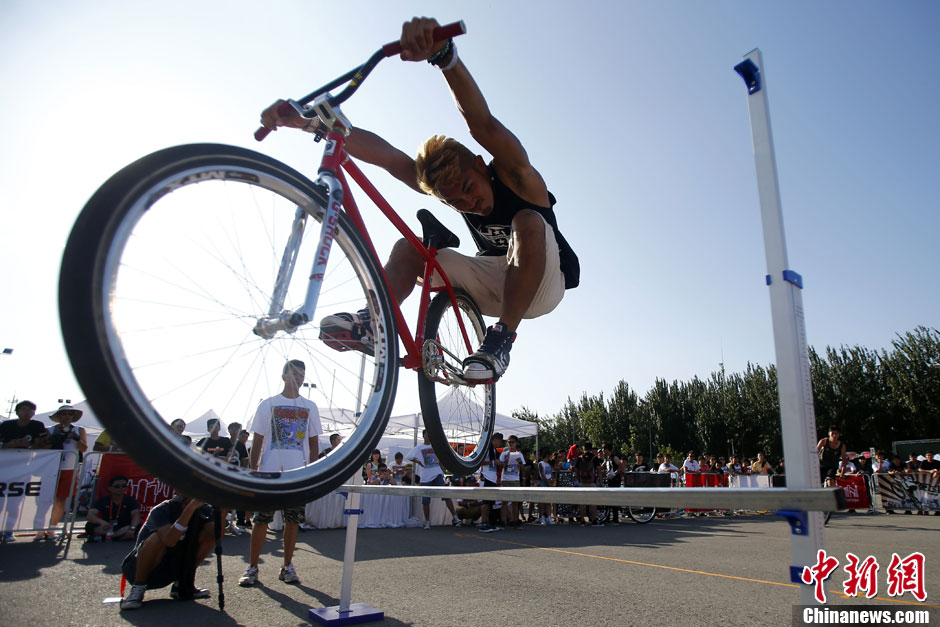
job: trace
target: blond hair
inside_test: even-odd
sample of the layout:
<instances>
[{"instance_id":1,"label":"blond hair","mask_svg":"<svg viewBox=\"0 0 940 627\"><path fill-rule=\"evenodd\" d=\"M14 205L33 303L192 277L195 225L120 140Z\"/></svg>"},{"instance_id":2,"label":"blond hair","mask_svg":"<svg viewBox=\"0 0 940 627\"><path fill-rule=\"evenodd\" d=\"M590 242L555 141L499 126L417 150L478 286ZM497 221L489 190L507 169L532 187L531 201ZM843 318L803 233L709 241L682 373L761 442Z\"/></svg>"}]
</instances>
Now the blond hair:
<instances>
[{"instance_id":1,"label":"blond hair","mask_svg":"<svg viewBox=\"0 0 940 627\"><path fill-rule=\"evenodd\" d=\"M416 162L416 172L418 184L423 191L444 201L440 187L459 182L460 178L464 171L472 167L476 156L467 148L455 139L440 135L434 135L424 142L418 151Z\"/></svg>"}]
</instances>

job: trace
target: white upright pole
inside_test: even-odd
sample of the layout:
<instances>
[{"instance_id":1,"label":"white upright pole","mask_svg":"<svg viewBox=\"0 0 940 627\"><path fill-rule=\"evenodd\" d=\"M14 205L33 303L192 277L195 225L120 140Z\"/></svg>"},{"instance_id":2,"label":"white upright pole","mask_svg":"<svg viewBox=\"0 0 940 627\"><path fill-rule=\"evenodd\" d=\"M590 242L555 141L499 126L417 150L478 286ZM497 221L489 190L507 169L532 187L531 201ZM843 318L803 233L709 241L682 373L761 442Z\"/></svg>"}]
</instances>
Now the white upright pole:
<instances>
[{"instance_id":1,"label":"white upright pole","mask_svg":"<svg viewBox=\"0 0 940 627\"><path fill-rule=\"evenodd\" d=\"M745 60L734 68L746 82L766 255L777 366L778 392L780 406L787 488L819 488L819 472L815 446L816 430L812 390L801 293L802 277L789 269L767 96L767 82L760 51L756 49L744 56ZM823 513L816 511L795 513L790 519L793 533L791 540L791 580L796 581L805 566L814 566L818 551L824 547ZM815 604L812 585L800 585L801 605Z\"/></svg>"}]
</instances>

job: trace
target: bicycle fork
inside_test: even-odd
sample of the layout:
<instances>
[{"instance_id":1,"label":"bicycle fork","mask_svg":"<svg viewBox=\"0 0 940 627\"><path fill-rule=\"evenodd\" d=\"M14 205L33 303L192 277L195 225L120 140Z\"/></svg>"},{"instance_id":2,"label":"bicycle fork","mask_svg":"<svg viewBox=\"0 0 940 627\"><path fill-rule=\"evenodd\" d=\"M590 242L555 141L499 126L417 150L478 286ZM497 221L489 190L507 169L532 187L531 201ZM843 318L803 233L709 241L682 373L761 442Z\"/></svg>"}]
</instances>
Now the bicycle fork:
<instances>
[{"instance_id":1,"label":"bicycle fork","mask_svg":"<svg viewBox=\"0 0 940 627\"><path fill-rule=\"evenodd\" d=\"M311 320L316 308L334 239L338 231L339 214L342 206L343 196L342 184L329 172L322 172L317 182L328 188L328 199L321 226L319 240L313 266L309 278L309 285L303 306L294 312L283 310L284 302L293 271L307 218L307 213L302 206L297 208L291 233L283 255L267 316L259 319L253 329L253 333L266 340L272 339L279 330L291 333Z\"/></svg>"}]
</instances>

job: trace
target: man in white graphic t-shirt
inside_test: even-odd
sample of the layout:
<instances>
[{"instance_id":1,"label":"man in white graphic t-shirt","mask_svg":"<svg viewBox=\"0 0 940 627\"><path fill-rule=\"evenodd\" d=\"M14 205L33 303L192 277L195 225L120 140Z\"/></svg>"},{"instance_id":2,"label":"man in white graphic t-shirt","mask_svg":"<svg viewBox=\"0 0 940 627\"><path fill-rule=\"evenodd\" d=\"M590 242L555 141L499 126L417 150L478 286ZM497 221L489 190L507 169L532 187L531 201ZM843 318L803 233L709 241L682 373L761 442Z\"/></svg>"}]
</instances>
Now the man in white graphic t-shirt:
<instances>
[{"instance_id":1,"label":"man in white graphic t-shirt","mask_svg":"<svg viewBox=\"0 0 940 627\"><path fill-rule=\"evenodd\" d=\"M518 437L511 434L508 439L508 449L502 451L499 460L503 468L501 483L502 487L520 487L521 471L525 465L525 458L518 449ZM515 501L503 504L503 522L508 527L517 528L521 526L519 518L519 503Z\"/></svg>"},{"instance_id":2,"label":"man in white graphic t-shirt","mask_svg":"<svg viewBox=\"0 0 940 627\"><path fill-rule=\"evenodd\" d=\"M285 363L282 373L284 388L281 394L262 401L247 429L254 434L250 455L250 468L263 472L281 472L302 467L318 458L318 435L323 433L316 404L300 396L299 391L305 377L305 364L297 359ZM304 507L283 509L285 527L283 531L284 562L278 578L286 583L299 583L299 579L291 562L299 526L305 520ZM274 512L256 512L252 518L252 530L250 544L250 565L239 581L240 586L253 586L258 579L258 564L268 526L273 520Z\"/></svg>"},{"instance_id":3,"label":"man in white graphic t-shirt","mask_svg":"<svg viewBox=\"0 0 940 627\"><path fill-rule=\"evenodd\" d=\"M418 446L408 453L405 461L412 461L420 467L420 486L444 486L443 473L437 456L432 447L426 430L423 431L424 444ZM422 502L425 520L423 529L430 529L430 497L422 497ZM461 521L457 516L452 499L442 498L451 514L454 526L461 526Z\"/></svg>"}]
</instances>

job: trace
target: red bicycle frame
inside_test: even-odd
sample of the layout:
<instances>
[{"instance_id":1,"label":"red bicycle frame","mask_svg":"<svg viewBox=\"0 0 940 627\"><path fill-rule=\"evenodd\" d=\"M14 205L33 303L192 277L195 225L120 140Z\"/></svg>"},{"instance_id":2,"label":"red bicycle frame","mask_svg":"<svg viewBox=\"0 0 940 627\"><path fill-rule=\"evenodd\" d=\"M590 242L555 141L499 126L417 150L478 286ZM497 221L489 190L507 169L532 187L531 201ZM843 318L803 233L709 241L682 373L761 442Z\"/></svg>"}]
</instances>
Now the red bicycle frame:
<instances>
[{"instance_id":1,"label":"red bicycle frame","mask_svg":"<svg viewBox=\"0 0 940 627\"><path fill-rule=\"evenodd\" d=\"M437 259L437 248L425 246L374 186L345 151L346 137L340 128L335 128L327 136L327 142L319 171L331 173L341 184L343 191L343 209L362 237L381 269L382 277L392 299L397 332L405 348L402 364L405 368L417 370L423 368L422 347L427 338L423 337L427 312L432 292L447 291L449 295L468 354L474 351L463 317L460 313L451 283ZM415 336L411 333L385 272L345 176L344 169L376 206L423 258L425 263L416 331ZM433 287L431 279L435 271L442 278L443 286Z\"/></svg>"}]
</instances>

